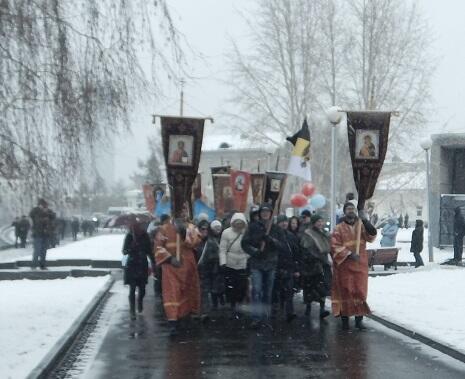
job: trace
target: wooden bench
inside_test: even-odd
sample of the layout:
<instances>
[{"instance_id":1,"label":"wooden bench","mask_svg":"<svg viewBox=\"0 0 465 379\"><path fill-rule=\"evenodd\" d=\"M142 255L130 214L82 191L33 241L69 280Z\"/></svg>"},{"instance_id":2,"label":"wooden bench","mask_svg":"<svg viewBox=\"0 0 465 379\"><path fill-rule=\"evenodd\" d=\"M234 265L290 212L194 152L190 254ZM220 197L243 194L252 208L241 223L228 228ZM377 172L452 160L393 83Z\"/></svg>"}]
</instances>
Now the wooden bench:
<instances>
[{"instance_id":1,"label":"wooden bench","mask_svg":"<svg viewBox=\"0 0 465 379\"><path fill-rule=\"evenodd\" d=\"M367 250L369 267L374 271L374 265L383 265L385 271L394 266L394 269L397 270L397 260L398 256L399 248L393 247L388 248L368 249Z\"/></svg>"}]
</instances>

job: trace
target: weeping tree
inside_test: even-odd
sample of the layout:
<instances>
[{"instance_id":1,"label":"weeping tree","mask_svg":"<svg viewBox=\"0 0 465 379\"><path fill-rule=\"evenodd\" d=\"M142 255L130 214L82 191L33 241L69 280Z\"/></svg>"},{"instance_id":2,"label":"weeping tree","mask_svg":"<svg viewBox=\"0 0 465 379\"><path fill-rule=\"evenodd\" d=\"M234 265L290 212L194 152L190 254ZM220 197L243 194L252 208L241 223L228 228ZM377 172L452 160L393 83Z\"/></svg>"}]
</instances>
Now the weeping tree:
<instances>
[{"instance_id":1,"label":"weeping tree","mask_svg":"<svg viewBox=\"0 0 465 379\"><path fill-rule=\"evenodd\" d=\"M138 165L139 171L134 173L131 177L132 181L136 187L136 188L141 189L143 184L158 184L163 182L162 167L163 158L162 154L160 141L156 137L152 136L153 137L148 137L147 141L149 149L149 157L145 160L138 160Z\"/></svg>"},{"instance_id":2,"label":"weeping tree","mask_svg":"<svg viewBox=\"0 0 465 379\"><path fill-rule=\"evenodd\" d=\"M411 150L411 138L419 133L426 120L430 108L430 80L435 68L435 61L431 51L432 38L431 29L416 2L400 0L259 0L256 7L245 17L249 28L247 49L242 48L233 40L229 55L232 93L230 117L232 121L245 137L253 141L270 140L278 146L299 128L304 118L308 115L314 143L312 147L314 180L321 191L329 191L330 143L330 129L323 113L330 105L339 105L349 109L398 110L402 116L391 123L390 152L405 154ZM341 127L339 131L338 149L340 197L353 186L346 134Z\"/></svg>"},{"instance_id":3,"label":"weeping tree","mask_svg":"<svg viewBox=\"0 0 465 379\"><path fill-rule=\"evenodd\" d=\"M74 179L81 167L83 155L89 156L96 145L102 143L112 135L129 129L131 112L135 103L156 96L163 81L174 80L182 70L183 58L180 38L171 18L169 10L164 0L100 0L0 0L0 136L0 181L12 188L23 189L24 194L34 197L38 195L54 197L68 191L75 183Z\"/></svg>"}]
</instances>

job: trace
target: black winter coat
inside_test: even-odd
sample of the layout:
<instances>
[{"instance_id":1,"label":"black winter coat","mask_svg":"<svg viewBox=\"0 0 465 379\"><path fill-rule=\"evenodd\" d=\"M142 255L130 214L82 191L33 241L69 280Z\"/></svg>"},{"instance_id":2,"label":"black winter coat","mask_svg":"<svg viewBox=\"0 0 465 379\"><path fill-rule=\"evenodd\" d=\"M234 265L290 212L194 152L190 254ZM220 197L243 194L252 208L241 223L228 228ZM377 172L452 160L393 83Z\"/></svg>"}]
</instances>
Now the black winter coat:
<instances>
[{"instance_id":1,"label":"black winter coat","mask_svg":"<svg viewBox=\"0 0 465 379\"><path fill-rule=\"evenodd\" d=\"M211 236L208 238L204 247L205 251L199 253L203 255L203 259L200 255L199 259L201 259L198 264L200 278L202 287L210 292L218 294L224 293L225 290L224 285L224 278L220 270L219 251L219 238Z\"/></svg>"},{"instance_id":2,"label":"black winter coat","mask_svg":"<svg viewBox=\"0 0 465 379\"><path fill-rule=\"evenodd\" d=\"M266 235L266 223L260 220L259 221L255 221L250 224L241 242L242 249L250 256L249 263L251 269L254 269L267 271L276 269L280 247L282 248L282 234L276 225L272 225L269 236ZM260 250L262 242L265 242L265 247L263 251Z\"/></svg>"},{"instance_id":3,"label":"black winter coat","mask_svg":"<svg viewBox=\"0 0 465 379\"><path fill-rule=\"evenodd\" d=\"M418 253L422 252L423 248L423 231L424 233L423 227L416 227L412 233L411 245L410 252L414 253Z\"/></svg>"},{"instance_id":4,"label":"black winter coat","mask_svg":"<svg viewBox=\"0 0 465 379\"><path fill-rule=\"evenodd\" d=\"M283 229L281 238L282 242L281 247L279 251L277 269L282 273L292 274L298 271L299 263L301 258L300 255L300 250L299 241L297 237L291 232Z\"/></svg>"},{"instance_id":5,"label":"black winter coat","mask_svg":"<svg viewBox=\"0 0 465 379\"><path fill-rule=\"evenodd\" d=\"M453 224L454 230L454 234L459 235L465 235L465 221L463 215L459 212L454 215L454 226Z\"/></svg>"},{"instance_id":6,"label":"black winter coat","mask_svg":"<svg viewBox=\"0 0 465 379\"><path fill-rule=\"evenodd\" d=\"M134 242L134 237L132 233L128 233L125 238L122 251L124 255L128 255L126 266L124 272L124 284L135 285L146 285L148 280L148 265L147 258L149 258L152 263L152 267L154 267L154 259L152 252L150 240L148 234L144 231Z\"/></svg>"}]
</instances>

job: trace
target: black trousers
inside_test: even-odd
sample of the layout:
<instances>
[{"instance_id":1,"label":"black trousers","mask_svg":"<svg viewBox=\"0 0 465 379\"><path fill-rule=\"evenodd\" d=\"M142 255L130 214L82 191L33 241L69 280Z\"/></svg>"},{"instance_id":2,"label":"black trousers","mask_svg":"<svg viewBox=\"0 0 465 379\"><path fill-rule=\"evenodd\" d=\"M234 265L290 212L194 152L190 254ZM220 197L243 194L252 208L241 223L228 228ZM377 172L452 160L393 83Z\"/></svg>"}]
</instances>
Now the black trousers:
<instances>
[{"instance_id":1,"label":"black trousers","mask_svg":"<svg viewBox=\"0 0 465 379\"><path fill-rule=\"evenodd\" d=\"M138 304L141 305L143 301L143 299L145 295L145 283L144 285L140 284L131 284L129 288L129 299L130 307L131 311L135 310L135 302L136 298L135 293L136 293L136 289L138 289Z\"/></svg>"},{"instance_id":2,"label":"black trousers","mask_svg":"<svg viewBox=\"0 0 465 379\"><path fill-rule=\"evenodd\" d=\"M463 249L463 241L464 235L462 234L455 234L454 237L454 260L458 262L460 262L462 261Z\"/></svg>"}]
</instances>

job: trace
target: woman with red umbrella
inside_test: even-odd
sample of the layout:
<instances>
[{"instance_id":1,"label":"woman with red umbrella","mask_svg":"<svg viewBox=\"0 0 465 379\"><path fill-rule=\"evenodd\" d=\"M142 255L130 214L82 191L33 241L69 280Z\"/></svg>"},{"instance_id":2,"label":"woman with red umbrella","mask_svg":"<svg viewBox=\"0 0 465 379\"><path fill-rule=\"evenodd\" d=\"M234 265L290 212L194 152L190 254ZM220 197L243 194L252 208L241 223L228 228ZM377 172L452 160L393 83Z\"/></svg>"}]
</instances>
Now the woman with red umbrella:
<instances>
[{"instance_id":1,"label":"woman with red umbrella","mask_svg":"<svg viewBox=\"0 0 465 379\"><path fill-rule=\"evenodd\" d=\"M142 224L136 219L131 225L125 238L122 251L124 255L127 255L127 259L124 274L124 284L129 285L129 302L131 319L135 319L136 315L135 313L136 287L138 291L138 313L142 313L143 309L143 299L145 295L145 288L148 281L148 263L147 258L151 259L152 267L154 267L154 259L152 253L150 238Z\"/></svg>"}]
</instances>

